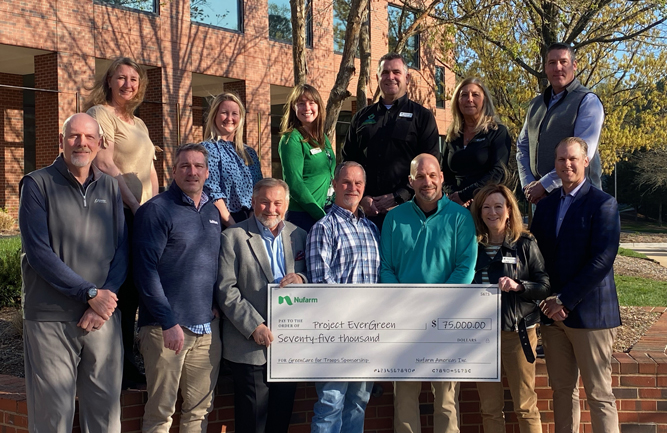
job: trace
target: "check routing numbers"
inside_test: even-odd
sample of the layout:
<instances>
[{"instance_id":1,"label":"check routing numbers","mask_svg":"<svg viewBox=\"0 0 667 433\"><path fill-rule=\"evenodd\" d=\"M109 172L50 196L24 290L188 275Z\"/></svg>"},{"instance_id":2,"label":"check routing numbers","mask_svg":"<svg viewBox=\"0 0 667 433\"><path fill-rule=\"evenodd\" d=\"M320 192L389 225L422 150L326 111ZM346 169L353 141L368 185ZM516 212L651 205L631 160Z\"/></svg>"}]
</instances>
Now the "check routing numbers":
<instances>
[{"instance_id":1,"label":"check routing numbers","mask_svg":"<svg viewBox=\"0 0 667 433\"><path fill-rule=\"evenodd\" d=\"M273 380L326 380L367 379L416 380L420 379L441 380L499 380L499 334L498 327L500 299L497 287L486 285L410 286L402 285L305 285L273 290L269 297L269 319L274 338L269 350L270 374Z\"/></svg>"}]
</instances>

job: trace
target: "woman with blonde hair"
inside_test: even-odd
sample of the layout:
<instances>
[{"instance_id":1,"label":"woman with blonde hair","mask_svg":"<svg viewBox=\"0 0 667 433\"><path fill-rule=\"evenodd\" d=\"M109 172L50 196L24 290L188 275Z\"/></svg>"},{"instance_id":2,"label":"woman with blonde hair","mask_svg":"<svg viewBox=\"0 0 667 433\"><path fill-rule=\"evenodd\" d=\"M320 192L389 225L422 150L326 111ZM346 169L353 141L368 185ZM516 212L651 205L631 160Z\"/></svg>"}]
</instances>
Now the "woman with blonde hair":
<instances>
[{"instance_id":1,"label":"woman with blonde hair","mask_svg":"<svg viewBox=\"0 0 667 433\"><path fill-rule=\"evenodd\" d=\"M290 198L288 220L307 231L320 219L324 216L327 205L333 202L333 188L331 184L334 175L335 163L335 156L328 138L324 132L325 115L323 101L318 91L308 84L296 85L284 106L284 113L281 123L281 131L282 137L279 144L279 153L282 165L283 177L290 189Z\"/></svg>"},{"instance_id":2,"label":"woman with blonde hair","mask_svg":"<svg viewBox=\"0 0 667 433\"><path fill-rule=\"evenodd\" d=\"M97 80L83 108L99 123L104 135L103 145L97 154L94 164L103 172L117 179L125 209L125 216L131 241L134 214L141 205L158 193L158 179L154 164L155 154L155 147L150 138L148 130L143 121L134 115L135 110L143 101L148 82L144 69L127 56L114 59L104 75ZM135 339L134 322L139 302L139 296L133 280L131 264L126 279L118 293L118 308L122 314L121 322L125 355L123 375L123 388L134 387L145 382L145 378L136 365L134 355L134 343Z\"/></svg>"},{"instance_id":3,"label":"woman with blonde hair","mask_svg":"<svg viewBox=\"0 0 667 433\"><path fill-rule=\"evenodd\" d=\"M214 98L207 117L203 144L209 152L209 177L205 184L210 190L210 197L219 211L223 224L227 227L247 219L251 212L251 203L253 187L256 182L262 179L261 167L258 156L254 149L243 143L243 137L246 112L242 103L238 96L232 93L222 93Z\"/></svg>"},{"instance_id":4,"label":"woman with blonde hair","mask_svg":"<svg viewBox=\"0 0 667 433\"><path fill-rule=\"evenodd\" d=\"M507 379L521 433L541 433L541 422L535 389L535 350L537 343L536 326L540 320L538 302L549 297L551 290L543 259L534 237L524 229L522 217L514 194L505 185L491 184L481 188L474 197L471 210L479 241L474 284L497 284L501 292L501 364ZM504 390L502 382L477 382L484 433L502 433L506 431L503 411L504 405Z\"/></svg>"},{"instance_id":5,"label":"woman with blonde hair","mask_svg":"<svg viewBox=\"0 0 667 433\"><path fill-rule=\"evenodd\" d=\"M500 182L509 159L511 140L506 127L500 123L489 92L478 78L471 77L464 80L456 87L451 102L452 121L447 131L446 140L442 156L442 169L444 177L444 191L451 200L461 205L468 206L476 191L489 182Z\"/></svg>"}]
</instances>

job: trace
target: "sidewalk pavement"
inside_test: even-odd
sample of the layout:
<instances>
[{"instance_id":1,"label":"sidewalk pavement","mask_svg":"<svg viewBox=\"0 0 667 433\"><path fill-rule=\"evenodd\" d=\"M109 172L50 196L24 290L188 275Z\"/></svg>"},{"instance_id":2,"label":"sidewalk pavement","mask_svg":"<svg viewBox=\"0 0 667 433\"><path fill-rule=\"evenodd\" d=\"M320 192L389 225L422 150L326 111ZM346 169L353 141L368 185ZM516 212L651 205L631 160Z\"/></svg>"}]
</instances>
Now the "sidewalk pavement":
<instances>
[{"instance_id":1,"label":"sidewalk pavement","mask_svg":"<svg viewBox=\"0 0 667 433\"><path fill-rule=\"evenodd\" d=\"M633 250L639 253L645 254L645 255L661 264L663 267L667 267L667 243L621 243L620 247Z\"/></svg>"}]
</instances>

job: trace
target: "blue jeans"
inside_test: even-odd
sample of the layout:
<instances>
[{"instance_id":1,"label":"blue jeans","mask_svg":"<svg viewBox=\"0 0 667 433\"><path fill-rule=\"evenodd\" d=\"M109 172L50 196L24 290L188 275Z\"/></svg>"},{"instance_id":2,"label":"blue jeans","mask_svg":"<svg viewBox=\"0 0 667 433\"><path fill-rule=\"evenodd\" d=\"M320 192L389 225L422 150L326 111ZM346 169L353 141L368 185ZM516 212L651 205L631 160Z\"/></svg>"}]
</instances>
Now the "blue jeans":
<instances>
[{"instance_id":1,"label":"blue jeans","mask_svg":"<svg viewBox=\"0 0 667 433\"><path fill-rule=\"evenodd\" d=\"M364 427L365 408L370 398L373 382L315 382L318 399L314 406L314 414L311 426L311 433L363 433Z\"/></svg>"}]
</instances>

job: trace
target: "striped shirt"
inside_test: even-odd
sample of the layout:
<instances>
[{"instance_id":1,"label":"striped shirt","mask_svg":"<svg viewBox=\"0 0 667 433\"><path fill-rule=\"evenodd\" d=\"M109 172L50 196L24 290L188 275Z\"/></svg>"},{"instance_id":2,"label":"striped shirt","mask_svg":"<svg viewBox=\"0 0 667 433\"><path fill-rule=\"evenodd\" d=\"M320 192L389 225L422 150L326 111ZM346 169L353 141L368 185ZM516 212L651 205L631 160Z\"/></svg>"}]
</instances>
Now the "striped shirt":
<instances>
[{"instance_id":1,"label":"striped shirt","mask_svg":"<svg viewBox=\"0 0 667 433\"><path fill-rule=\"evenodd\" d=\"M501 245L489 245L484 245L484 249L487 255L492 259L496 256L501 247ZM488 269L484 269L481 271L481 275L482 283L485 284L489 284L490 282L488 274Z\"/></svg>"},{"instance_id":2,"label":"striped shirt","mask_svg":"<svg viewBox=\"0 0 667 433\"><path fill-rule=\"evenodd\" d=\"M340 284L350 283L357 284L377 283L380 265L379 242L379 232L375 224L366 218L359 207L359 219L349 211L334 204L325 217L320 220L314 225L309 233L306 246L306 261L308 269L308 280L313 283Z\"/></svg>"}]
</instances>

